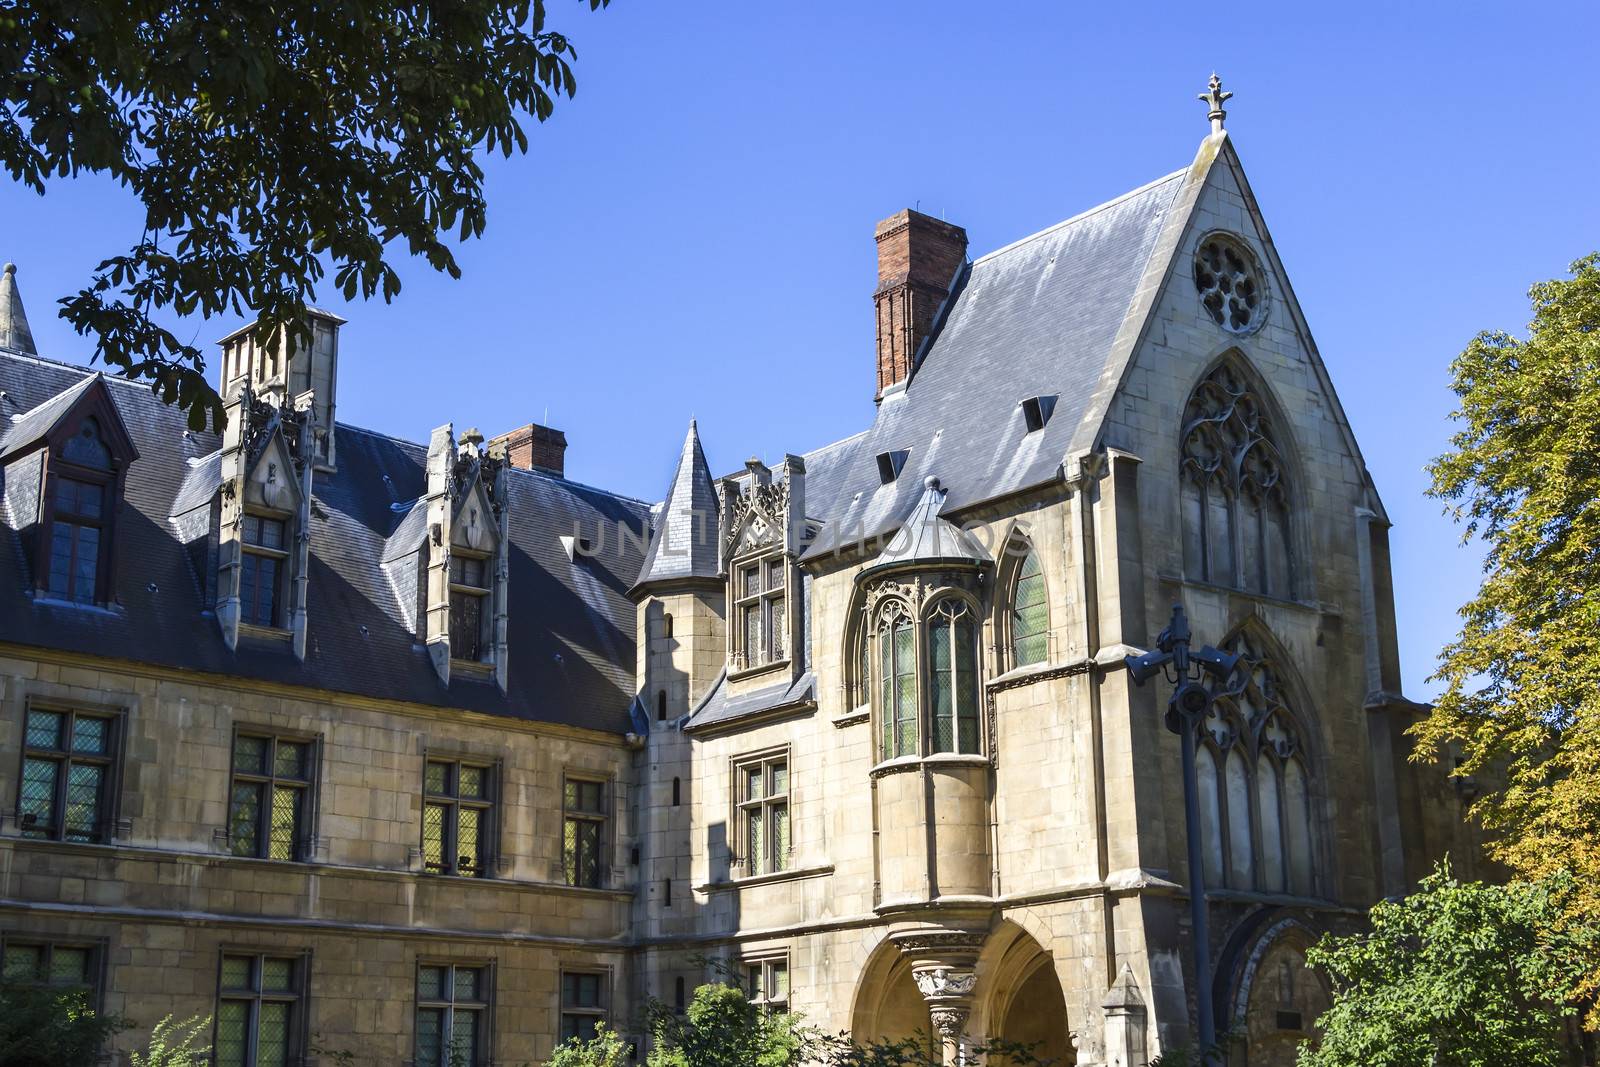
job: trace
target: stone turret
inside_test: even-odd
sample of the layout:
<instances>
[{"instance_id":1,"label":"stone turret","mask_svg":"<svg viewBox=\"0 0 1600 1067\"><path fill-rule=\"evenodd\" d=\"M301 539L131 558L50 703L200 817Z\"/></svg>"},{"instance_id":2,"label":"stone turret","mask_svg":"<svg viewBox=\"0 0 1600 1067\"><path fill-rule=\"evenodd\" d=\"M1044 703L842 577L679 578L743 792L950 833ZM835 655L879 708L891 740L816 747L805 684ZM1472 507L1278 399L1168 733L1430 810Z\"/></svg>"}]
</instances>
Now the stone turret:
<instances>
[{"instance_id":1,"label":"stone turret","mask_svg":"<svg viewBox=\"0 0 1600 1067\"><path fill-rule=\"evenodd\" d=\"M14 263L6 262L0 275L0 347L31 355L38 354L16 282L16 267Z\"/></svg>"}]
</instances>

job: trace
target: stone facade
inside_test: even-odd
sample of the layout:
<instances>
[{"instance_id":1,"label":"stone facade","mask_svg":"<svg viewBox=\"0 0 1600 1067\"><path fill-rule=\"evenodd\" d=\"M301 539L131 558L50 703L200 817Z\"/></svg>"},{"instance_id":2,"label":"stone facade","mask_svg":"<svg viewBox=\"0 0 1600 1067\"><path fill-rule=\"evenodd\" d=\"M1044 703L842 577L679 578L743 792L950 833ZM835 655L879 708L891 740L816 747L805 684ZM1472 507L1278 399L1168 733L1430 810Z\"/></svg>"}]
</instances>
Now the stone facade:
<instances>
[{"instance_id":1,"label":"stone facade","mask_svg":"<svg viewBox=\"0 0 1600 1067\"><path fill-rule=\"evenodd\" d=\"M1302 953L1325 930L1351 928L1376 899L1406 891L1446 849L1470 867L1462 800L1434 764L1409 762L1406 729L1420 709L1400 695L1386 517L1227 134L1217 129L1185 170L970 264L961 229L905 212L879 225L878 421L856 438L714 480L692 425L666 500L654 509L564 481L564 434L535 425L492 439L442 426L424 449L332 424L338 320L319 312L310 359L279 366L243 332L226 341L235 427L155 478L166 417L125 385L97 379L13 412L0 438L19 623L0 632L0 931L9 964L37 948L84 949L99 1002L138 1021L129 1048L163 1015L245 1019L243 1063L437 1063L427 1027L465 1025L476 1063L533 1063L600 1017L631 1033L644 997L678 1003L717 972L739 974L755 998L865 1039L930 1034L950 1063L984 1037L1033 1042L1060 1063L1134 1067L1190 1039L1195 1013L1179 742L1162 724L1166 684L1135 685L1122 659L1151 647L1174 601L1186 605L1197 639L1246 655L1205 722L1205 833L1215 1014L1249 1038L1230 1063L1286 1066L1328 997ZM26 565L38 544L25 521L73 471L64 444L84 419L78 393L135 428L122 539L146 526L174 531L113 558L95 596L72 596ZM52 750L46 726L71 713L106 723L93 830L75 835L40 793L44 765L81 756ZM250 518L284 515L290 616L250 600ZM224 961L290 960L287 986L240 991ZM269 459L309 488L268 507L256 487ZM67 372L17 349L3 385ZM290 746L290 771L250 763L257 744ZM152 601L193 579L190 619ZM265 1002L290 1005L282 1044L268 1043ZM432 983L464 972L471 992L453 1003ZM267 405L259 442L248 416L259 392ZM172 570L140 571L169 544Z\"/></svg>"}]
</instances>

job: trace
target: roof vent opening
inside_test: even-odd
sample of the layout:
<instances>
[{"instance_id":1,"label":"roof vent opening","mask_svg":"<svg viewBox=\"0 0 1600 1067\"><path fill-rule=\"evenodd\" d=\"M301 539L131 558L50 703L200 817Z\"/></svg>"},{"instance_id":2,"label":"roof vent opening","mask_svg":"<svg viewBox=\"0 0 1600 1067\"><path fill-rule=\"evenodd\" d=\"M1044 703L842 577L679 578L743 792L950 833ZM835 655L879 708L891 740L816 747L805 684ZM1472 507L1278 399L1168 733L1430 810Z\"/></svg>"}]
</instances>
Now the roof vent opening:
<instances>
[{"instance_id":1,"label":"roof vent opening","mask_svg":"<svg viewBox=\"0 0 1600 1067\"><path fill-rule=\"evenodd\" d=\"M896 480L903 468L908 457L908 449L898 449L877 454L877 463L881 484L888 484Z\"/></svg>"},{"instance_id":2,"label":"roof vent opening","mask_svg":"<svg viewBox=\"0 0 1600 1067\"><path fill-rule=\"evenodd\" d=\"M1027 434L1041 429L1048 423L1058 398L1056 394L1028 397L1020 403L1023 413Z\"/></svg>"}]
</instances>

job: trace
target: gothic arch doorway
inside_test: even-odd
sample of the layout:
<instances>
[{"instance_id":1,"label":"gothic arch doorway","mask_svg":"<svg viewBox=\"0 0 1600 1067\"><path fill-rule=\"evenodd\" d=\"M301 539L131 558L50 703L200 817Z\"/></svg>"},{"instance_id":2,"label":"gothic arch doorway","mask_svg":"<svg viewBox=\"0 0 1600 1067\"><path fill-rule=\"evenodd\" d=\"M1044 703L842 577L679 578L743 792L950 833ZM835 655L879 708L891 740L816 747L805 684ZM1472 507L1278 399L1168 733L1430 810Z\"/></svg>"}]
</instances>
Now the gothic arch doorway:
<instances>
[{"instance_id":1,"label":"gothic arch doorway","mask_svg":"<svg viewBox=\"0 0 1600 1067\"><path fill-rule=\"evenodd\" d=\"M1005 921L993 932L980 957L978 989L982 1003L973 1030L989 1038L1034 1045L1034 1055L1059 1067L1076 1064L1064 995L1050 954L1020 926Z\"/></svg>"},{"instance_id":2,"label":"gothic arch doorway","mask_svg":"<svg viewBox=\"0 0 1600 1067\"><path fill-rule=\"evenodd\" d=\"M934 1033L928 1009L912 977L911 964L894 944L884 941L872 954L857 983L851 1025L852 1036L859 1041L889 1040L894 1041L928 1035Z\"/></svg>"}]
</instances>

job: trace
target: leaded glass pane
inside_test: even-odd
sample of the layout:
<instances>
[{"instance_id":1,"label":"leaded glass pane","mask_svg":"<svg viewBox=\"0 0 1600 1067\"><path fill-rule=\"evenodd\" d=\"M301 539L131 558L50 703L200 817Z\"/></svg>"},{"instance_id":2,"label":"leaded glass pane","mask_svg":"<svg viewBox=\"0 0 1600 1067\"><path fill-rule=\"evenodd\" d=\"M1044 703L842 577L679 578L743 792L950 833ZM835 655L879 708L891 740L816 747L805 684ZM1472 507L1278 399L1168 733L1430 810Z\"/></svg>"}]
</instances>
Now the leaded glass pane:
<instances>
[{"instance_id":1,"label":"leaded glass pane","mask_svg":"<svg viewBox=\"0 0 1600 1067\"><path fill-rule=\"evenodd\" d=\"M481 831L484 812L479 808L461 807L457 813L458 826L457 841L457 869L459 873L482 874L481 856Z\"/></svg>"},{"instance_id":2,"label":"leaded glass pane","mask_svg":"<svg viewBox=\"0 0 1600 1067\"><path fill-rule=\"evenodd\" d=\"M302 789L286 786L276 786L274 790L271 816L269 859L291 860L296 858L300 825L301 810L304 794Z\"/></svg>"},{"instance_id":3,"label":"leaded glass pane","mask_svg":"<svg viewBox=\"0 0 1600 1067\"><path fill-rule=\"evenodd\" d=\"M415 1031L416 1049L416 1058L419 1066L440 1067L444 1062L444 1044L443 1035L445 1010L440 1008L419 1008L417 1012Z\"/></svg>"},{"instance_id":4,"label":"leaded glass pane","mask_svg":"<svg viewBox=\"0 0 1600 1067\"><path fill-rule=\"evenodd\" d=\"M760 568L754 566L743 569L743 597L755 596L761 592Z\"/></svg>"},{"instance_id":5,"label":"leaded glass pane","mask_svg":"<svg viewBox=\"0 0 1600 1067\"><path fill-rule=\"evenodd\" d=\"M56 792L60 764L52 760L24 759L19 812L19 821L25 834L32 836L49 834L54 828Z\"/></svg>"},{"instance_id":6,"label":"leaded glass pane","mask_svg":"<svg viewBox=\"0 0 1600 1067\"><path fill-rule=\"evenodd\" d=\"M221 978L221 985L224 990L254 990L253 971L255 962L249 957L225 956L222 961Z\"/></svg>"},{"instance_id":7,"label":"leaded glass pane","mask_svg":"<svg viewBox=\"0 0 1600 1067\"><path fill-rule=\"evenodd\" d=\"M278 993L287 992L292 989L293 967L293 960L282 958L267 958L262 961L262 976L261 987L263 991Z\"/></svg>"},{"instance_id":8,"label":"leaded glass pane","mask_svg":"<svg viewBox=\"0 0 1600 1067\"><path fill-rule=\"evenodd\" d=\"M453 658L475 662L483 659L483 610L485 598L479 595L470 593L453 593L450 597L450 632L451 654Z\"/></svg>"},{"instance_id":9,"label":"leaded glass pane","mask_svg":"<svg viewBox=\"0 0 1600 1067\"><path fill-rule=\"evenodd\" d=\"M448 807L444 805L429 804L424 806L423 827L423 856L425 865L429 870L445 870L445 830Z\"/></svg>"},{"instance_id":10,"label":"leaded glass pane","mask_svg":"<svg viewBox=\"0 0 1600 1067\"><path fill-rule=\"evenodd\" d=\"M778 804L771 807L773 846L772 869L778 871L785 870L790 846L789 810L787 804Z\"/></svg>"},{"instance_id":11,"label":"leaded glass pane","mask_svg":"<svg viewBox=\"0 0 1600 1067\"><path fill-rule=\"evenodd\" d=\"M102 788L106 769L102 765L74 763L69 769L66 793L65 820L65 836L68 840L91 841L99 837Z\"/></svg>"},{"instance_id":12,"label":"leaded glass pane","mask_svg":"<svg viewBox=\"0 0 1600 1067\"><path fill-rule=\"evenodd\" d=\"M236 770L241 773L264 774L266 769L266 754L269 740L265 738L241 735L236 737L234 749L234 761Z\"/></svg>"},{"instance_id":13,"label":"leaded glass pane","mask_svg":"<svg viewBox=\"0 0 1600 1067\"><path fill-rule=\"evenodd\" d=\"M446 1000L446 976L447 968L439 966L423 966L419 968L418 987L418 997L423 1000Z\"/></svg>"},{"instance_id":14,"label":"leaded glass pane","mask_svg":"<svg viewBox=\"0 0 1600 1067\"><path fill-rule=\"evenodd\" d=\"M1044 661L1047 652L1048 609L1045 582L1039 567L1036 553L1029 551L1019 571L1014 596L1012 618L1013 666L1025 666Z\"/></svg>"},{"instance_id":15,"label":"leaded glass pane","mask_svg":"<svg viewBox=\"0 0 1600 1067\"><path fill-rule=\"evenodd\" d=\"M64 597L69 596L71 591L72 556L77 525L56 519L52 526L50 564L48 588L52 594Z\"/></svg>"},{"instance_id":16,"label":"leaded glass pane","mask_svg":"<svg viewBox=\"0 0 1600 1067\"><path fill-rule=\"evenodd\" d=\"M40 981L43 977L43 966L44 952L42 946L9 944L5 948L2 962L0 962L0 976L6 981L29 982Z\"/></svg>"},{"instance_id":17,"label":"leaded glass pane","mask_svg":"<svg viewBox=\"0 0 1600 1067\"><path fill-rule=\"evenodd\" d=\"M748 604L742 610L745 650L748 660L747 665L752 666L762 662L762 654L761 609L759 604Z\"/></svg>"},{"instance_id":18,"label":"leaded glass pane","mask_svg":"<svg viewBox=\"0 0 1600 1067\"><path fill-rule=\"evenodd\" d=\"M772 766L771 770L772 780L772 787L771 791L773 795L781 795L787 793L788 776L787 765L783 763L779 763Z\"/></svg>"},{"instance_id":19,"label":"leaded glass pane","mask_svg":"<svg viewBox=\"0 0 1600 1067\"><path fill-rule=\"evenodd\" d=\"M248 1002L224 1000L219 1006L217 1023L216 1060L218 1067L246 1067L248 1052L249 1036L248 1032L250 1007Z\"/></svg>"},{"instance_id":20,"label":"leaded glass pane","mask_svg":"<svg viewBox=\"0 0 1600 1067\"><path fill-rule=\"evenodd\" d=\"M50 955L49 980L52 984L83 985L89 982L90 951L86 948L79 947L55 946Z\"/></svg>"},{"instance_id":21,"label":"leaded glass pane","mask_svg":"<svg viewBox=\"0 0 1600 1067\"><path fill-rule=\"evenodd\" d=\"M236 782L233 788L229 826L231 850L234 855L247 856L258 856L260 846L259 833L262 793L263 787L260 783Z\"/></svg>"},{"instance_id":22,"label":"leaded glass pane","mask_svg":"<svg viewBox=\"0 0 1600 1067\"><path fill-rule=\"evenodd\" d=\"M74 716L72 735L72 751L77 754L94 755L101 755L106 752L109 740L109 720L85 715Z\"/></svg>"},{"instance_id":23,"label":"leaded glass pane","mask_svg":"<svg viewBox=\"0 0 1600 1067\"><path fill-rule=\"evenodd\" d=\"M748 834L748 859L751 874L762 874L768 871L765 830L760 809L754 809L747 820Z\"/></svg>"},{"instance_id":24,"label":"leaded glass pane","mask_svg":"<svg viewBox=\"0 0 1600 1067\"><path fill-rule=\"evenodd\" d=\"M284 1002L262 1001L259 1011L256 1067L284 1067L288 1062L291 1005Z\"/></svg>"},{"instance_id":25,"label":"leaded glass pane","mask_svg":"<svg viewBox=\"0 0 1600 1067\"><path fill-rule=\"evenodd\" d=\"M1277 769L1269 758L1260 758L1257 763L1258 810L1260 814L1261 870L1265 890L1272 892L1285 892L1285 863L1281 830L1279 788Z\"/></svg>"},{"instance_id":26,"label":"leaded glass pane","mask_svg":"<svg viewBox=\"0 0 1600 1067\"><path fill-rule=\"evenodd\" d=\"M939 617L929 626L930 640L929 644L933 715L933 752L952 752L955 746L955 736L953 716L954 704L952 669L951 627L947 618Z\"/></svg>"},{"instance_id":27,"label":"leaded glass pane","mask_svg":"<svg viewBox=\"0 0 1600 1067\"><path fill-rule=\"evenodd\" d=\"M425 766L425 791L430 794L439 795L450 795L449 780L450 764L430 762Z\"/></svg>"},{"instance_id":28,"label":"leaded glass pane","mask_svg":"<svg viewBox=\"0 0 1600 1067\"><path fill-rule=\"evenodd\" d=\"M767 998L771 1001L780 1002L787 1002L789 995L789 968L786 960L779 960L771 963L770 968L771 980Z\"/></svg>"},{"instance_id":29,"label":"leaded glass pane","mask_svg":"<svg viewBox=\"0 0 1600 1067\"><path fill-rule=\"evenodd\" d=\"M481 1000L480 992L481 972L478 968L464 967L456 967L454 971L454 1001L459 1002L476 1002Z\"/></svg>"},{"instance_id":30,"label":"leaded glass pane","mask_svg":"<svg viewBox=\"0 0 1600 1067\"><path fill-rule=\"evenodd\" d=\"M579 1008L600 1008L601 976L597 974L583 973L570 974L563 975L563 1006Z\"/></svg>"},{"instance_id":31,"label":"leaded glass pane","mask_svg":"<svg viewBox=\"0 0 1600 1067\"><path fill-rule=\"evenodd\" d=\"M98 528L89 526L77 527L77 543L72 566L72 600L85 603L93 601L94 597L100 532Z\"/></svg>"},{"instance_id":32,"label":"leaded glass pane","mask_svg":"<svg viewBox=\"0 0 1600 1067\"><path fill-rule=\"evenodd\" d=\"M458 796L465 798L482 798L484 794L484 773L482 768L467 766L460 766L458 774Z\"/></svg>"},{"instance_id":33,"label":"leaded glass pane","mask_svg":"<svg viewBox=\"0 0 1600 1067\"><path fill-rule=\"evenodd\" d=\"M757 766L746 767L745 773L747 785L746 792L746 798L750 800L761 800L764 796L764 775L761 767Z\"/></svg>"},{"instance_id":34,"label":"leaded glass pane","mask_svg":"<svg viewBox=\"0 0 1600 1067\"><path fill-rule=\"evenodd\" d=\"M478 1037L478 1013L474 1011L464 1011L458 1007L453 1013L450 1058L451 1067L475 1067L479 1062Z\"/></svg>"},{"instance_id":35,"label":"leaded glass pane","mask_svg":"<svg viewBox=\"0 0 1600 1067\"><path fill-rule=\"evenodd\" d=\"M957 621L955 628L955 690L958 750L967 753L978 753L978 667L977 628L972 619L964 617Z\"/></svg>"},{"instance_id":36,"label":"leaded glass pane","mask_svg":"<svg viewBox=\"0 0 1600 1067\"><path fill-rule=\"evenodd\" d=\"M275 777L301 780L305 779L310 744L303 742L280 741L276 742L274 765Z\"/></svg>"},{"instance_id":37,"label":"leaded glass pane","mask_svg":"<svg viewBox=\"0 0 1600 1067\"><path fill-rule=\"evenodd\" d=\"M785 637L787 629L785 601L784 597L775 597L770 602L769 610L770 648L770 660L782 660L787 654Z\"/></svg>"},{"instance_id":38,"label":"leaded glass pane","mask_svg":"<svg viewBox=\"0 0 1600 1067\"><path fill-rule=\"evenodd\" d=\"M917 721L914 635L910 622L902 621L896 626L893 634L896 681L894 708L896 731L894 756L914 755L917 751Z\"/></svg>"},{"instance_id":39,"label":"leaded glass pane","mask_svg":"<svg viewBox=\"0 0 1600 1067\"><path fill-rule=\"evenodd\" d=\"M62 748L61 739L64 716L56 712L37 710L30 710L28 714L25 735L25 745L30 748L54 750L58 751Z\"/></svg>"}]
</instances>

